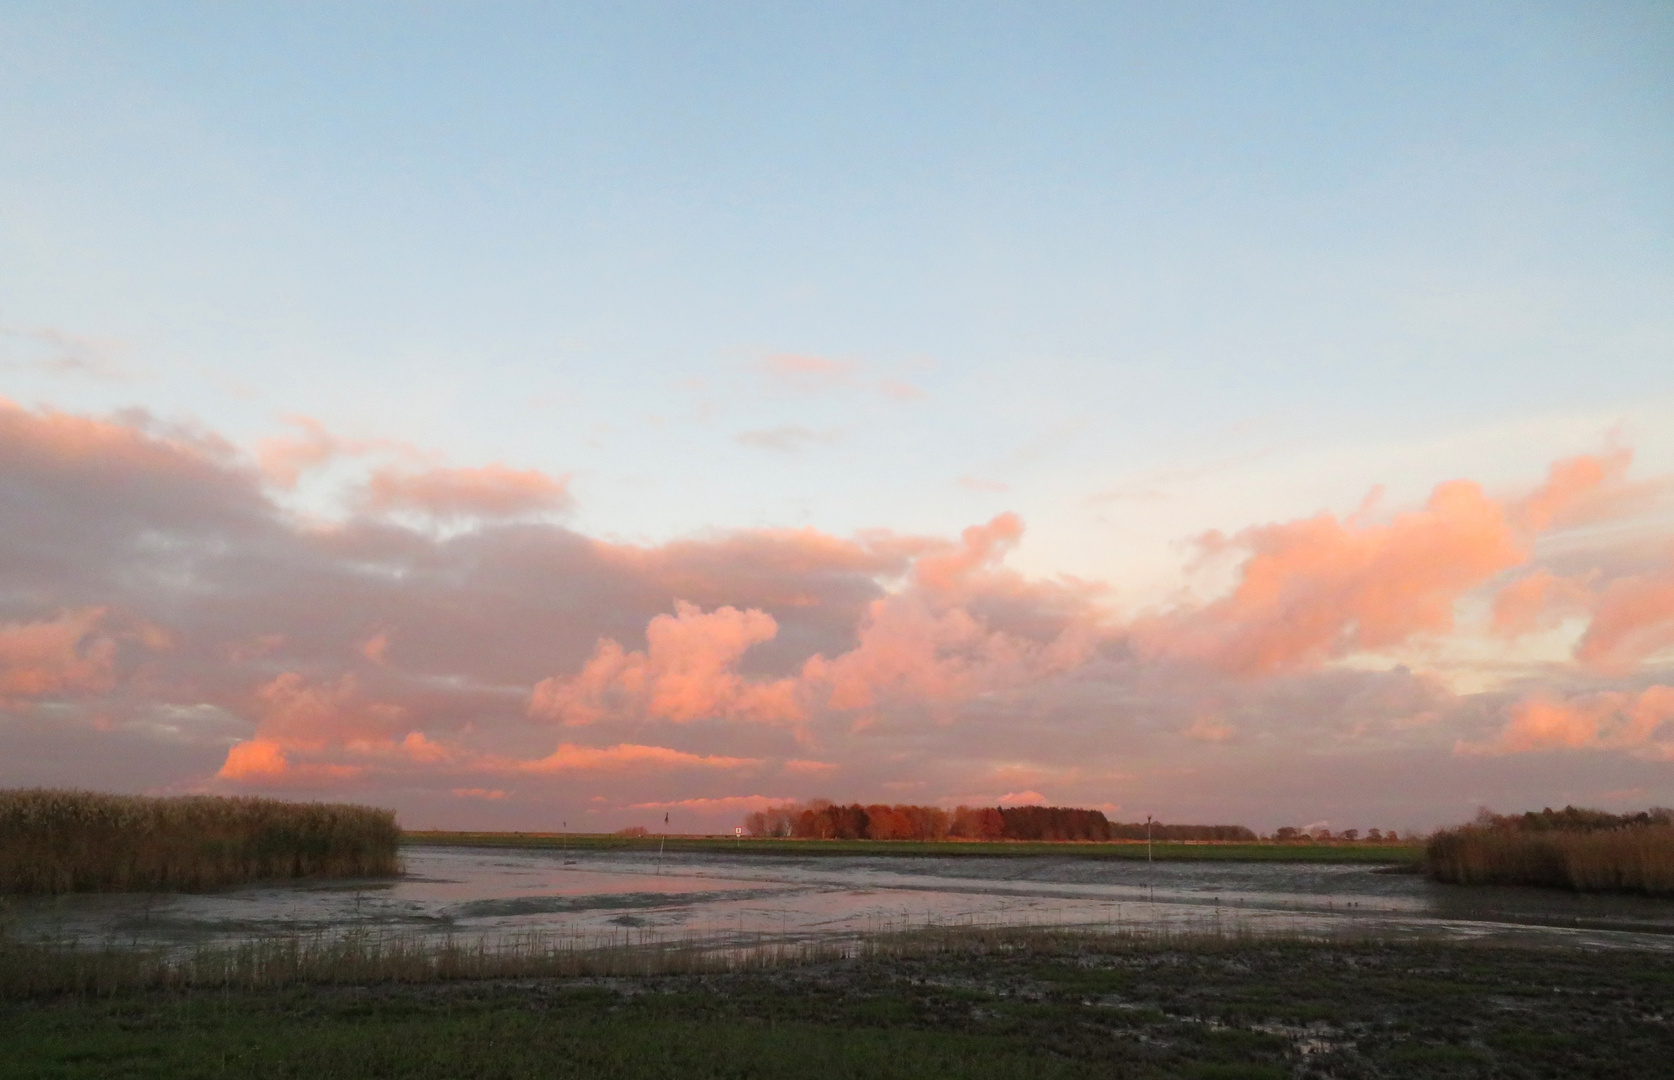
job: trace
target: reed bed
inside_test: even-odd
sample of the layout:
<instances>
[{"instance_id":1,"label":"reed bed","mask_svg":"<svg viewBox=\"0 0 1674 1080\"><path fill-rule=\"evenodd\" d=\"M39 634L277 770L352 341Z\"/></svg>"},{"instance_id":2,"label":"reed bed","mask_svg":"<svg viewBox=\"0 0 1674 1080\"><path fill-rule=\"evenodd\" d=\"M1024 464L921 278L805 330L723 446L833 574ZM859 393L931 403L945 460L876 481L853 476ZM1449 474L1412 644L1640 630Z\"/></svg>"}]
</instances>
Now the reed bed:
<instances>
[{"instance_id":1,"label":"reed bed","mask_svg":"<svg viewBox=\"0 0 1674 1080\"><path fill-rule=\"evenodd\" d=\"M1491 826L1466 826L1437 833L1428 843L1425 854L1425 871L1435 880L1457 884L1530 885L1563 887L1579 891L1635 892L1656 896L1674 896L1674 827L1656 824L1592 830L1528 830Z\"/></svg>"},{"instance_id":2,"label":"reed bed","mask_svg":"<svg viewBox=\"0 0 1674 1080\"><path fill-rule=\"evenodd\" d=\"M268 799L201 796L158 798L43 789L0 791L0 893L55 893L97 891L206 891L254 881L286 878L383 876L400 873L398 847L401 835L392 811L344 804L291 803Z\"/></svg>"}]
</instances>

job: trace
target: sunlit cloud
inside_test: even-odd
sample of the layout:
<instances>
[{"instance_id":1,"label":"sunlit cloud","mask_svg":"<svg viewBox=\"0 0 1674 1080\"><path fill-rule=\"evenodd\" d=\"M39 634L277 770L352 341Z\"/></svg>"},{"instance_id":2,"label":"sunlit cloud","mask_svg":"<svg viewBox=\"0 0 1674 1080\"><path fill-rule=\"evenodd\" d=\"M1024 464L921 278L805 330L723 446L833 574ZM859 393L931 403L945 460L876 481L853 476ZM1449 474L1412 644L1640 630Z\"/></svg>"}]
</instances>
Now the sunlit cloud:
<instances>
[{"instance_id":1,"label":"sunlit cloud","mask_svg":"<svg viewBox=\"0 0 1674 1080\"><path fill-rule=\"evenodd\" d=\"M1372 778L1398 760L1442 792L1449 762L1510 769L1548 754L1584 756L1615 791L1669 752L1670 540L1648 555L1636 523L1630 551L1602 524L1639 520L1660 495L1657 477L1635 478L1624 450L1559 462L1521 490L1493 493L1467 480L1446 480L1416 506L1369 499L1355 511L1276 521L1198 539L1193 555L1214 562L1226 585L1140 612L1122 610L1105 582L1026 574L1010 564L1029 536L1022 516L1003 512L951 536L764 527L637 544L587 536L551 518L571 497L558 477L503 468L448 469L374 450L350 490L389 469L381 511L351 501L338 519L300 521L275 477L319 467L302 450L264 460L213 435L131 414L102 419L0 404L0 496L11 511L0 534L0 735L18 783L36 760L122 761L148 787L309 792L531 814L683 807L715 827L763 789L793 798L1152 805L1168 798L1224 807L1227 790L1284 783L1273 755L1306 749L1314 775ZM1505 659L1538 638L1539 661ZM439 513L460 515L446 533L429 523ZM1494 672L1469 690L1459 671Z\"/></svg>"}]
</instances>

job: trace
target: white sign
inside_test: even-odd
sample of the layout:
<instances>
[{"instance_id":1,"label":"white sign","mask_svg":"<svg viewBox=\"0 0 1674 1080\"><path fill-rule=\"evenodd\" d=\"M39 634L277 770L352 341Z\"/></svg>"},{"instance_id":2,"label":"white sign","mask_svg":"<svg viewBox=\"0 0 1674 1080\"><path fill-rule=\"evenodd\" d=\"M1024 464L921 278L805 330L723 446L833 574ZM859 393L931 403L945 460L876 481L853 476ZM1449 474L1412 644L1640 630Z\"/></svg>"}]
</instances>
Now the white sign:
<instances>
[{"instance_id":1,"label":"white sign","mask_svg":"<svg viewBox=\"0 0 1674 1080\"><path fill-rule=\"evenodd\" d=\"M744 832L743 827L735 827L735 836L741 838Z\"/></svg>"}]
</instances>

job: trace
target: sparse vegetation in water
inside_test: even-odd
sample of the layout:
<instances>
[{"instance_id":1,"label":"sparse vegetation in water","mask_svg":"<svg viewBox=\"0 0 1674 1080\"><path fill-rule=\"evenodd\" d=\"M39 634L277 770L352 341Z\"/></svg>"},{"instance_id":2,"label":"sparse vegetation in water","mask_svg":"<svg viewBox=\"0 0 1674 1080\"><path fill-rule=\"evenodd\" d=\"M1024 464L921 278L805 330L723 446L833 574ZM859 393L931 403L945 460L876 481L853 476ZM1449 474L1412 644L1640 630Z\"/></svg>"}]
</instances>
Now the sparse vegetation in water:
<instances>
[{"instance_id":1,"label":"sparse vegetation in water","mask_svg":"<svg viewBox=\"0 0 1674 1080\"><path fill-rule=\"evenodd\" d=\"M359 877L398 874L400 832L392 811L344 804L293 803L267 799L202 796L159 798L44 789L0 791L0 893L58 893L92 891L205 891L260 880L305 877Z\"/></svg>"},{"instance_id":2,"label":"sparse vegetation in water","mask_svg":"<svg viewBox=\"0 0 1674 1080\"><path fill-rule=\"evenodd\" d=\"M632 969L630 947L612 968L600 953L595 975L431 977L417 983L352 977L335 986L289 982L158 991L57 994L0 1001L0 1077L374 1077L715 1077L1226 1078L1250 1080L1564 1076L1616 1080L1665 1076L1670 1016L1674 1014L1674 954L1622 950L1526 949L1431 942L1324 941L1085 934L1044 930L905 933L855 944L846 955L785 953L778 961Z\"/></svg>"},{"instance_id":3,"label":"sparse vegetation in water","mask_svg":"<svg viewBox=\"0 0 1674 1080\"><path fill-rule=\"evenodd\" d=\"M1636 892L1656 896L1674 896L1674 811L1658 808L1626 816L1572 807L1504 816L1484 813L1472 824L1438 832L1431 837L1424 852L1424 869L1435 880L1457 884L1557 886L1582 891Z\"/></svg>"}]
</instances>

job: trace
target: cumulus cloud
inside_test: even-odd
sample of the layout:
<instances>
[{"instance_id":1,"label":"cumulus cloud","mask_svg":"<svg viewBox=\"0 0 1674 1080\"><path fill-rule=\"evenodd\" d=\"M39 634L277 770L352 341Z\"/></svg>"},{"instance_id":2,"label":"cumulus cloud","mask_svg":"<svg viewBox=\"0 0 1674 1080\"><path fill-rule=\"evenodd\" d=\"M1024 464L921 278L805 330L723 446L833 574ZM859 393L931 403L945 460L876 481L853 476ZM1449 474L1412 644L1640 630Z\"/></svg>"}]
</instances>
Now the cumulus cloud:
<instances>
[{"instance_id":1,"label":"cumulus cloud","mask_svg":"<svg viewBox=\"0 0 1674 1080\"><path fill-rule=\"evenodd\" d=\"M1577 649L1577 657L1590 667L1603 672L1627 672L1648 658L1674 646L1674 564L1656 573L1623 577L1609 583L1596 598L1592 619Z\"/></svg>"},{"instance_id":2,"label":"cumulus cloud","mask_svg":"<svg viewBox=\"0 0 1674 1080\"><path fill-rule=\"evenodd\" d=\"M1551 466L1545 483L1514 505L1514 514L1531 532L1542 532L1553 528L1577 525L1621 515L1632 501L1658 489L1660 484L1629 486L1625 481L1633 456L1630 449L1616 448L1600 455L1581 455L1556 462Z\"/></svg>"},{"instance_id":3,"label":"cumulus cloud","mask_svg":"<svg viewBox=\"0 0 1674 1080\"><path fill-rule=\"evenodd\" d=\"M1558 750L1625 750L1660 759L1674 759L1674 686L1654 685L1639 692L1608 691L1561 699L1538 695L1515 705L1508 723L1490 739L1482 742L1459 741L1457 751L1468 754L1511 754Z\"/></svg>"},{"instance_id":4,"label":"cumulus cloud","mask_svg":"<svg viewBox=\"0 0 1674 1080\"><path fill-rule=\"evenodd\" d=\"M653 617L646 630L647 651L630 653L613 640L604 639L578 677L545 679L534 688L530 713L574 724L595 722L609 715L632 715L686 722L717 717L762 722L796 721L804 717L793 680L749 680L737 673L737 664L750 647L773 638L779 629L773 617L759 610L724 607L708 613L684 601L677 603L675 614Z\"/></svg>"},{"instance_id":5,"label":"cumulus cloud","mask_svg":"<svg viewBox=\"0 0 1674 1080\"><path fill-rule=\"evenodd\" d=\"M242 785L290 787L315 787L352 780L362 775L364 768L359 766L315 761L296 761L294 752L276 740L257 738L241 742L230 749L225 762L217 774L217 778Z\"/></svg>"},{"instance_id":6,"label":"cumulus cloud","mask_svg":"<svg viewBox=\"0 0 1674 1080\"><path fill-rule=\"evenodd\" d=\"M1397 645L1418 634L1447 632L1453 628L1455 605L1464 594L1528 559L1527 541L1498 504L1472 482L1452 481L1437 486L1423 509L1395 515L1388 523L1369 523L1323 514L1307 520L1250 528L1228 538L1214 533L1200 541L1205 551L1244 553L1238 584L1228 596L1200 608L1153 617L1135 626L1135 639L1150 655L1199 658L1240 674L1258 676L1319 663L1348 653Z\"/></svg>"}]
</instances>

